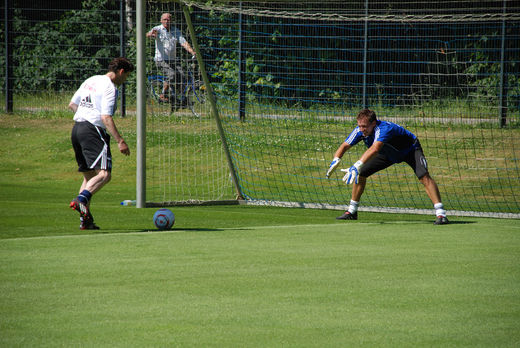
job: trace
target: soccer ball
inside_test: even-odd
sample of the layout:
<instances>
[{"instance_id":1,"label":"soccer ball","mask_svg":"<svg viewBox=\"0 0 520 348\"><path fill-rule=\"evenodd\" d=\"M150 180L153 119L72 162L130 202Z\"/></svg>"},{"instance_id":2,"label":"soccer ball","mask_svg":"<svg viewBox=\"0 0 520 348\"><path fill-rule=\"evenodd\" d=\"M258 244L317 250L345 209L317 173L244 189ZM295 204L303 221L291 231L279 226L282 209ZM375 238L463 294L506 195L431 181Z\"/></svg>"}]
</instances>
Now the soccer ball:
<instances>
[{"instance_id":1,"label":"soccer ball","mask_svg":"<svg viewBox=\"0 0 520 348\"><path fill-rule=\"evenodd\" d=\"M153 217L153 221L155 226L160 230L166 230L170 229L174 225L175 219L173 212L168 209L160 209L155 212L155 213Z\"/></svg>"}]
</instances>

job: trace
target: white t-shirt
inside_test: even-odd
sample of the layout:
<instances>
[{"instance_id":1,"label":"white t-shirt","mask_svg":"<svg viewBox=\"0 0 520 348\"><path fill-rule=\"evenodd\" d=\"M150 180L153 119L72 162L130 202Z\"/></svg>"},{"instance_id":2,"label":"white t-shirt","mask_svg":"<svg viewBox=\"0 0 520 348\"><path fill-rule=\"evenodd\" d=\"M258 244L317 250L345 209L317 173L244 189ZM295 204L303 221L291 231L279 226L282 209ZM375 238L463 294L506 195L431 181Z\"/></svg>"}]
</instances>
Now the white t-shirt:
<instances>
[{"instance_id":1,"label":"white t-shirt","mask_svg":"<svg viewBox=\"0 0 520 348\"><path fill-rule=\"evenodd\" d=\"M162 61L175 60L176 56L176 48L177 42L182 46L186 41L182 34L180 30L175 27L171 26L169 31L162 25L158 25L151 29L157 31L157 35L155 38L155 52L154 61Z\"/></svg>"},{"instance_id":2,"label":"white t-shirt","mask_svg":"<svg viewBox=\"0 0 520 348\"><path fill-rule=\"evenodd\" d=\"M87 121L96 126L106 128L101 118L101 115L113 115L117 106L117 99L118 91L116 87L109 77L105 75L97 75L89 78L83 82L70 101L78 106L77 110L74 116L74 121L79 122Z\"/></svg>"}]
</instances>

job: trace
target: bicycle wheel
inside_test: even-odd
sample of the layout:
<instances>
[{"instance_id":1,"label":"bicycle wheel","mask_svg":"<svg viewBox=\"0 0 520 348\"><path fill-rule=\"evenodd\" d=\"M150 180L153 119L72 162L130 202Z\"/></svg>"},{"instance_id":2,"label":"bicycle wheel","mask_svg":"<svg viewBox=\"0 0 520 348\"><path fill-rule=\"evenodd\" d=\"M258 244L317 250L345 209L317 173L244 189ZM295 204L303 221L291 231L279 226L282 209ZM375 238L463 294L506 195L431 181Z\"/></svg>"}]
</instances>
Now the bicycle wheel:
<instances>
[{"instance_id":1,"label":"bicycle wheel","mask_svg":"<svg viewBox=\"0 0 520 348\"><path fill-rule=\"evenodd\" d=\"M187 101L188 106L192 112L196 117L200 117L203 113L204 109L204 105L206 101L206 89L204 85L197 81L194 81L190 86L188 90L186 95Z\"/></svg>"},{"instance_id":2,"label":"bicycle wheel","mask_svg":"<svg viewBox=\"0 0 520 348\"><path fill-rule=\"evenodd\" d=\"M148 78L149 86L149 96L155 101L159 103L161 102L160 97L162 93L163 89L163 83L162 79L156 76L151 76Z\"/></svg>"}]
</instances>

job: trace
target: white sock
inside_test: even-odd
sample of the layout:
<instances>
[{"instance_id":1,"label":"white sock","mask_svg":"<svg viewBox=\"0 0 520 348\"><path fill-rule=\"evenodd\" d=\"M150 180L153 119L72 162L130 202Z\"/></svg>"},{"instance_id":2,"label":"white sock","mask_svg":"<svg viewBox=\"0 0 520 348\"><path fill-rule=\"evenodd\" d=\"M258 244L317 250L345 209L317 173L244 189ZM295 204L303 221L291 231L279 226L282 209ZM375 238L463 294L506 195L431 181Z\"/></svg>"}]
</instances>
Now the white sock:
<instances>
[{"instance_id":1,"label":"white sock","mask_svg":"<svg viewBox=\"0 0 520 348\"><path fill-rule=\"evenodd\" d=\"M442 203L438 203L434 205L434 209L435 209L436 216L446 217L446 211Z\"/></svg>"},{"instance_id":2,"label":"white sock","mask_svg":"<svg viewBox=\"0 0 520 348\"><path fill-rule=\"evenodd\" d=\"M352 214L356 213L358 209L359 203L360 202L356 201L351 200L350 203L348 210L348 212L350 212Z\"/></svg>"}]
</instances>

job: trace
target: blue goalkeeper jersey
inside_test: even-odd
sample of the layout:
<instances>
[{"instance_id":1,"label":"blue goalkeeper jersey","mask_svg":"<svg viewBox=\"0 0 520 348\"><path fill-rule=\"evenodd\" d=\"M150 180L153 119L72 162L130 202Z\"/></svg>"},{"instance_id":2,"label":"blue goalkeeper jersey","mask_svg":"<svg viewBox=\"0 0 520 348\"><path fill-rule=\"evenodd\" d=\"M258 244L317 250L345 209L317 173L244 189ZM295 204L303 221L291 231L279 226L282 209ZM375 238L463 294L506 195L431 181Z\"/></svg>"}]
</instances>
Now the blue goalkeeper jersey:
<instances>
[{"instance_id":1,"label":"blue goalkeeper jersey","mask_svg":"<svg viewBox=\"0 0 520 348\"><path fill-rule=\"evenodd\" d=\"M371 135L364 137L359 127L355 128L346 139L345 142L352 146L363 140L368 149L376 141L380 141L384 144L379 153L385 156L389 160L394 163L402 162L406 156L417 146L416 137L414 134L401 126L391 122L383 121L378 120Z\"/></svg>"}]
</instances>

